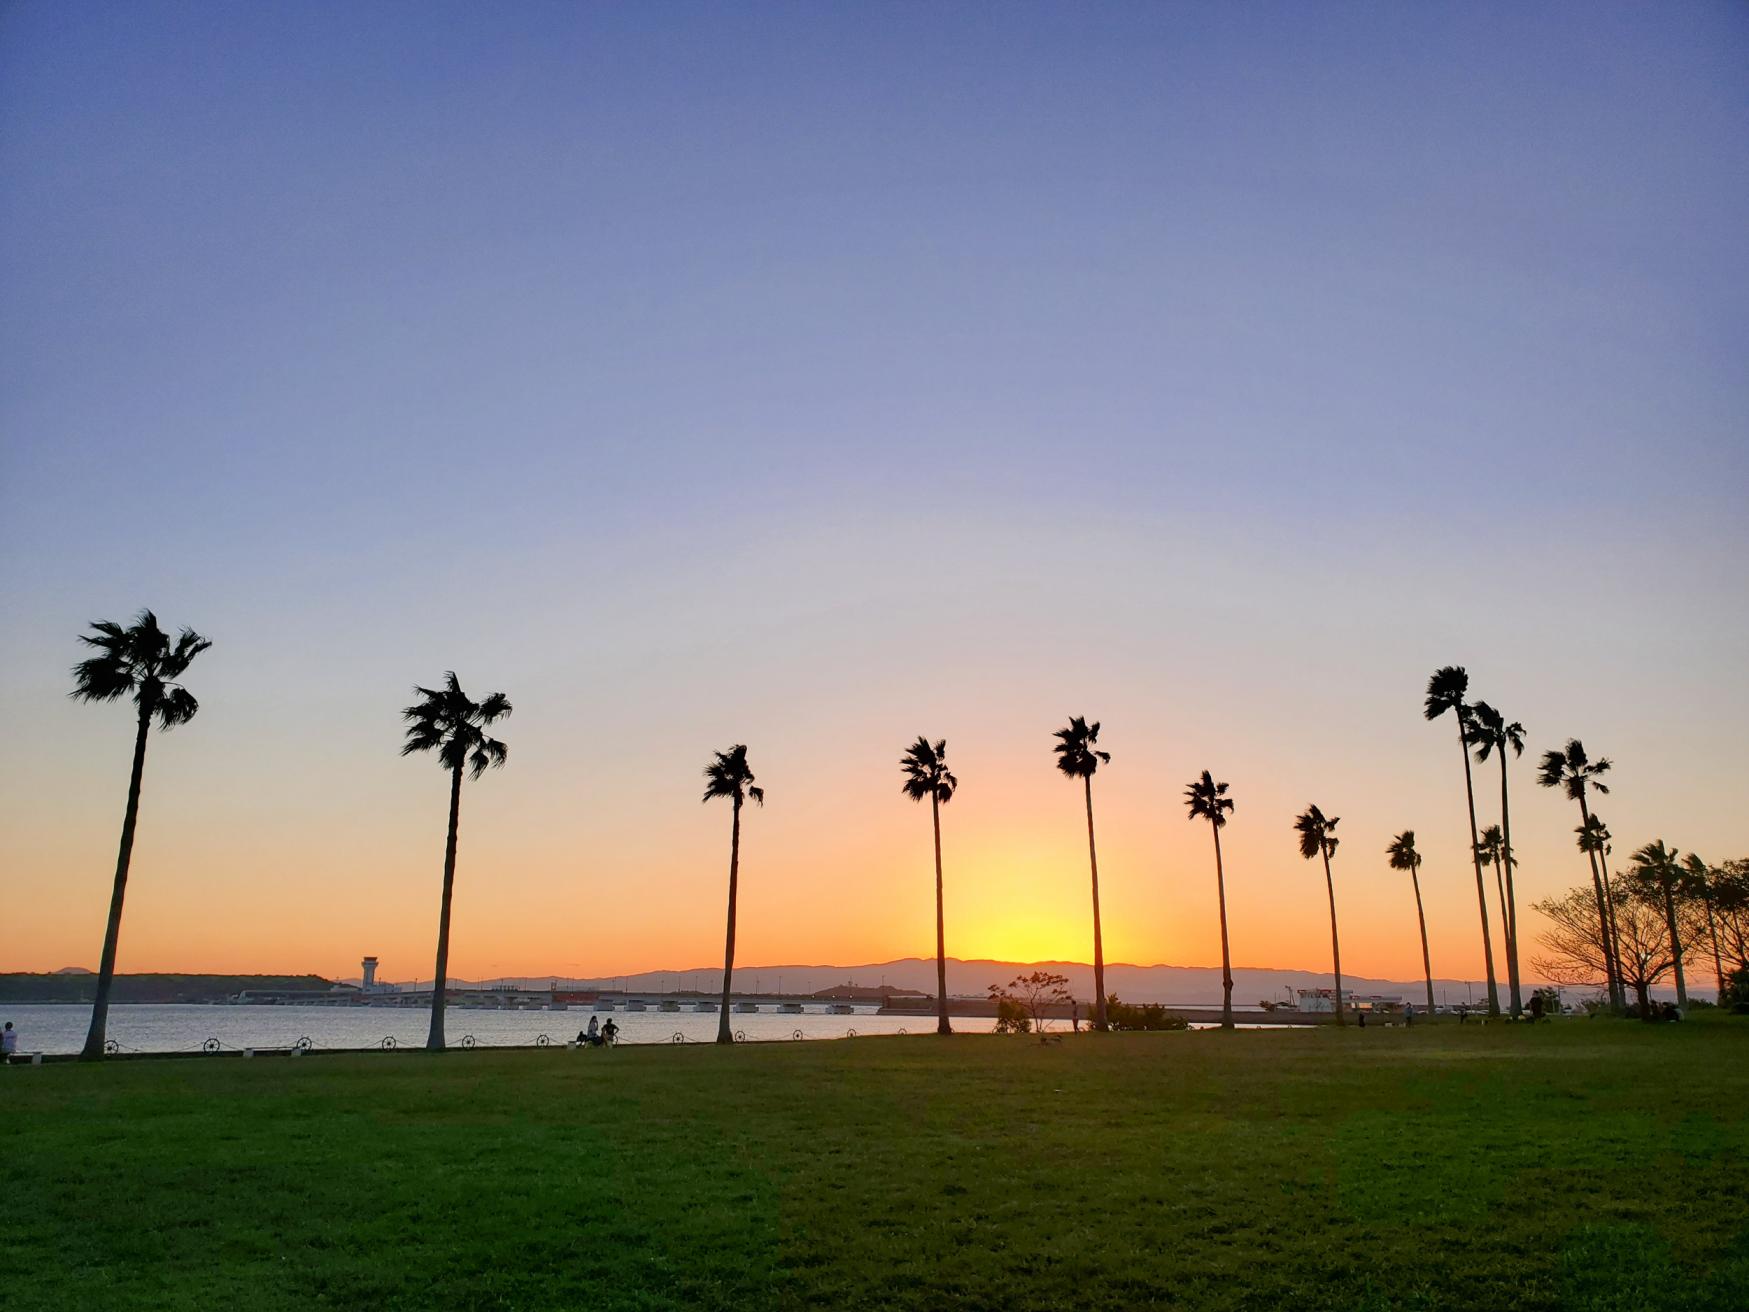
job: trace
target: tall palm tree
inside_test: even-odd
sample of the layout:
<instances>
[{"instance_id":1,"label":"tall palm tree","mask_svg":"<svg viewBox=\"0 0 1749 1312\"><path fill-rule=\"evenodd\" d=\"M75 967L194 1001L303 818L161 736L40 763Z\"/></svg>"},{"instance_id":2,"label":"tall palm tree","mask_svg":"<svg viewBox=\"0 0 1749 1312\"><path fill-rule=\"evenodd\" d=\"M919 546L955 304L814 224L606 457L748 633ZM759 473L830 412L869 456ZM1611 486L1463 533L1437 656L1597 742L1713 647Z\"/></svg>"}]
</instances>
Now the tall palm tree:
<instances>
[{"instance_id":1,"label":"tall palm tree","mask_svg":"<svg viewBox=\"0 0 1749 1312\"><path fill-rule=\"evenodd\" d=\"M1091 792L1091 779L1101 764L1110 763L1110 753L1095 748L1100 728L1099 722L1088 723L1083 717L1072 717L1068 726L1055 732L1057 767L1067 776L1081 779L1084 786L1092 887L1095 992L1093 1026L1097 1031L1107 1029L1097 858Z\"/></svg>"},{"instance_id":2,"label":"tall palm tree","mask_svg":"<svg viewBox=\"0 0 1749 1312\"><path fill-rule=\"evenodd\" d=\"M1462 666L1450 666L1438 669L1429 679L1424 706L1425 719L1432 721L1449 712L1453 713L1459 731L1460 751L1463 761L1472 856L1477 889L1487 987L1487 1007L1490 1015L1499 1015L1499 1001L1481 860L1476 853L1478 838L1473 782L1468 743L1472 707L1464 700L1468 690L1468 675Z\"/></svg>"},{"instance_id":3,"label":"tall palm tree","mask_svg":"<svg viewBox=\"0 0 1749 1312\"><path fill-rule=\"evenodd\" d=\"M1591 761L1581 741L1575 738L1568 741L1563 749L1545 751L1538 773L1538 784L1549 788L1559 787L1581 807L1582 824L1590 820L1587 796L1588 787L1606 796L1610 789L1600 778L1612 768L1608 757ZM1611 920L1611 906L1601 877L1597 852L1587 850L1595 898L1604 932L1604 956L1611 1004L1617 1011L1625 1007L1625 990Z\"/></svg>"},{"instance_id":4,"label":"tall palm tree","mask_svg":"<svg viewBox=\"0 0 1749 1312\"><path fill-rule=\"evenodd\" d=\"M199 710L197 699L178 682L195 657L212 645L208 639L185 627L174 641L162 630L152 610L142 610L128 628L112 621L95 621L79 641L100 653L74 665L72 699L83 702L109 702L130 695L136 707L136 733L131 773L93 1009L81 1059L100 1059L104 1054L107 1020L125 894L138 815L147 740L154 720L162 731L190 721Z\"/></svg>"},{"instance_id":5,"label":"tall palm tree","mask_svg":"<svg viewBox=\"0 0 1749 1312\"><path fill-rule=\"evenodd\" d=\"M1688 1004L1683 964L1684 950L1679 931L1675 906L1677 891L1685 873L1676 850L1667 848L1664 841L1660 840L1644 846L1632 855L1634 877L1648 897L1654 897L1661 901L1665 916L1673 963L1678 1006L1686 1010Z\"/></svg>"},{"instance_id":6,"label":"tall palm tree","mask_svg":"<svg viewBox=\"0 0 1749 1312\"><path fill-rule=\"evenodd\" d=\"M1184 790L1190 820L1205 819L1211 824L1217 868L1217 885L1222 961L1223 1001L1221 1027L1230 1030L1234 1028L1232 1001L1233 982L1231 969L1224 885L1224 872L1219 834L1227 822L1227 813L1235 809L1235 801L1227 797L1228 783L1215 781L1207 769Z\"/></svg>"},{"instance_id":7,"label":"tall palm tree","mask_svg":"<svg viewBox=\"0 0 1749 1312\"><path fill-rule=\"evenodd\" d=\"M415 687L418 702L402 710L407 724L401 756L434 750L440 765L450 773L450 801L430 1021L426 1049L441 1052L444 1048L451 910L458 840L461 789L464 770L476 781L488 767L503 767L508 757L507 745L484 732L513 710L504 693L491 693L477 703L464 694L454 671L448 671L442 688Z\"/></svg>"},{"instance_id":8,"label":"tall palm tree","mask_svg":"<svg viewBox=\"0 0 1749 1312\"><path fill-rule=\"evenodd\" d=\"M1486 702L1478 702L1471 709L1473 717L1465 741L1475 749L1477 761L1485 763L1491 754L1497 756L1500 765L1503 848L1508 854L1512 851L1507 763L1508 749L1515 755L1522 755L1525 731L1521 723L1505 721L1501 713ZM1522 1004L1516 930L1516 903L1512 861L1508 860L1504 864L1507 896L1506 921L1507 960L1511 1015L1515 1018L1522 1016Z\"/></svg>"},{"instance_id":9,"label":"tall palm tree","mask_svg":"<svg viewBox=\"0 0 1749 1312\"><path fill-rule=\"evenodd\" d=\"M1723 959L1714 911L1713 885L1723 872L1710 867L1696 854L1691 852L1684 861L1685 877L1683 882L1685 894L1701 901L1715 965L1715 977L1717 988L1717 1002L1722 1006L1724 999Z\"/></svg>"},{"instance_id":10,"label":"tall palm tree","mask_svg":"<svg viewBox=\"0 0 1749 1312\"><path fill-rule=\"evenodd\" d=\"M714 799L725 798L732 801L732 825L724 975L717 1044L732 1044L734 1040L730 1021L732 980L735 946L741 810L748 799L763 807L765 791L754 784L755 777L748 764L745 744L736 744L726 752L717 752L704 770L707 783L702 800L706 803Z\"/></svg>"},{"instance_id":11,"label":"tall palm tree","mask_svg":"<svg viewBox=\"0 0 1749 1312\"><path fill-rule=\"evenodd\" d=\"M940 807L951 800L957 788L957 778L948 770L945 759L946 744L944 739L932 744L921 735L901 759L901 768L905 777L901 791L915 802L929 798L931 803L934 845L938 994L938 1033L945 1035L952 1032L948 1016L946 975Z\"/></svg>"},{"instance_id":12,"label":"tall palm tree","mask_svg":"<svg viewBox=\"0 0 1749 1312\"><path fill-rule=\"evenodd\" d=\"M1321 855L1326 878L1331 920L1336 1021L1339 1025L1344 1023L1343 990L1340 963L1336 908L1330 860L1340 841L1333 834L1339 822L1339 817L1326 818L1317 805L1312 805L1295 820L1295 829L1300 834L1299 851L1307 861Z\"/></svg>"},{"instance_id":13,"label":"tall palm tree","mask_svg":"<svg viewBox=\"0 0 1749 1312\"><path fill-rule=\"evenodd\" d=\"M1495 825L1484 828L1477 849L1477 853L1484 866L1491 867L1496 875L1497 900L1504 932L1503 936L1509 951L1514 947L1512 928L1508 914L1504 870L1506 862L1516 865L1516 858L1505 856L1503 835L1500 826Z\"/></svg>"},{"instance_id":14,"label":"tall palm tree","mask_svg":"<svg viewBox=\"0 0 1749 1312\"><path fill-rule=\"evenodd\" d=\"M1435 1008L1431 977L1430 957L1423 905L1418 882L1418 870L1424 858L1416 851L1414 831L1406 830L1394 837L1386 849L1391 869L1410 872L1414 889L1423 950L1427 1008L1430 1016Z\"/></svg>"}]
</instances>

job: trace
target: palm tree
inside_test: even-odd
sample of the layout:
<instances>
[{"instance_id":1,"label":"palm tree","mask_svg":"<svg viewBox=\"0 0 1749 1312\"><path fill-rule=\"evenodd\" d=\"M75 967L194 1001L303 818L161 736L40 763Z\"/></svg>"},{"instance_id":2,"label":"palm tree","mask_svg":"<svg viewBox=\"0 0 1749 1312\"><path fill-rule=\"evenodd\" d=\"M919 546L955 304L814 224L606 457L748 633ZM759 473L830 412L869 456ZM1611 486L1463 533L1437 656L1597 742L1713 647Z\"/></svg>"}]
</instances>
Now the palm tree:
<instances>
[{"instance_id":1,"label":"palm tree","mask_svg":"<svg viewBox=\"0 0 1749 1312\"><path fill-rule=\"evenodd\" d=\"M1684 950L1679 931L1675 907L1677 889L1685 874L1675 849L1668 849L1663 840L1644 846L1633 854L1633 874L1647 898L1661 900L1669 936L1670 951L1673 961L1678 1006L1686 1011L1688 1005L1683 964Z\"/></svg>"},{"instance_id":2,"label":"palm tree","mask_svg":"<svg viewBox=\"0 0 1749 1312\"><path fill-rule=\"evenodd\" d=\"M1435 1008L1431 977L1430 958L1423 906L1418 884L1418 871L1423 859L1416 849L1414 831L1407 830L1395 836L1386 849L1391 869L1410 872L1414 890L1423 951L1426 986L1426 1004L1430 1017Z\"/></svg>"},{"instance_id":3,"label":"palm tree","mask_svg":"<svg viewBox=\"0 0 1749 1312\"><path fill-rule=\"evenodd\" d=\"M704 770L707 786L702 799L706 803L719 797L732 800L732 825L724 975L717 1044L730 1044L734 1041L730 1022L732 977L735 946L739 848L742 808L748 798L763 807L764 790L754 785L754 776L747 762L747 746L737 743L726 752L718 752Z\"/></svg>"},{"instance_id":4,"label":"palm tree","mask_svg":"<svg viewBox=\"0 0 1749 1312\"><path fill-rule=\"evenodd\" d=\"M402 711L407 724L401 756L435 750L439 764L450 773L450 801L429 1031L426 1047L431 1052L445 1049L445 1019L451 911L458 838L461 789L464 770L476 781L488 767L502 767L507 759L507 745L484 732L497 721L511 715L512 707L504 693L492 693L479 702L472 701L461 688L455 672L449 671L440 690L416 686L417 702Z\"/></svg>"},{"instance_id":5,"label":"palm tree","mask_svg":"<svg viewBox=\"0 0 1749 1312\"><path fill-rule=\"evenodd\" d=\"M1190 820L1207 819L1211 824L1217 868L1217 885L1222 959L1223 986L1222 1029L1234 1029L1232 1007L1232 979L1224 887L1224 873L1219 835L1221 829L1227 822L1226 813L1235 809L1235 801L1227 797L1228 783L1214 781L1210 772L1206 770L1184 790Z\"/></svg>"},{"instance_id":6,"label":"palm tree","mask_svg":"<svg viewBox=\"0 0 1749 1312\"><path fill-rule=\"evenodd\" d=\"M81 1059L99 1059L105 1054L107 1014L113 982L121 919L138 815L147 740L154 719L162 731L190 721L199 709L197 699L178 682L194 658L212 645L209 640L185 627L173 643L150 610L142 610L128 628L111 621L95 621L79 641L100 653L74 665L72 699L83 702L110 702L130 694L137 709L134 753L108 917L91 1020Z\"/></svg>"},{"instance_id":7,"label":"palm tree","mask_svg":"<svg viewBox=\"0 0 1749 1312\"><path fill-rule=\"evenodd\" d=\"M1492 868L1496 875L1497 897L1506 942L1509 952L1515 947L1511 923L1508 914L1504 870L1506 863L1517 865L1516 857L1505 854L1503 834L1499 825L1493 825L1483 830L1477 849L1478 856L1484 865Z\"/></svg>"},{"instance_id":8,"label":"palm tree","mask_svg":"<svg viewBox=\"0 0 1749 1312\"><path fill-rule=\"evenodd\" d=\"M947 768L945 760L945 739L932 744L921 735L900 760L905 779L901 790L914 801L931 800L934 843L938 995L938 1034L948 1035L952 1032L948 1017L945 960L944 909L941 846L940 806L951 800L957 787L957 779Z\"/></svg>"},{"instance_id":9,"label":"palm tree","mask_svg":"<svg viewBox=\"0 0 1749 1312\"><path fill-rule=\"evenodd\" d=\"M1561 787L1568 797L1579 803L1583 824L1591 819L1586 795L1589 787L1606 796L1610 790L1600 777L1611 769L1611 763L1606 757L1591 762L1581 740L1568 739L1564 749L1547 751L1543 756L1537 780L1544 787ZM1616 949L1615 936L1610 927L1610 901L1599 871L1598 852L1587 850L1593 886L1601 922L1605 928L1604 954L1611 1005L1619 1011L1625 1006L1625 988Z\"/></svg>"},{"instance_id":10,"label":"palm tree","mask_svg":"<svg viewBox=\"0 0 1749 1312\"><path fill-rule=\"evenodd\" d=\"M1343 991L1341 974L1336 909L1330 860L1340 841L1333 835L1340 818L1326 818L1316 805L1312 805L1296 819L1295 827L1300 836L1299 849L1302 857L1309 860L1321 855L1326 876L1331 918L1336 1021L1339 1025L1344 1023Z\"/></svg>"},{"instance_id":11,"label":"palm tree","mask_svg":"<svg viewBox=\"0 0 1749 1312\"><path fill-rule=\"evenodd\" d=\"M1093 917L1095 990L1093 1028L1104 1031L1107 1025L1097 859L1090 781L1100 765L1110 763L1110 753L1095 748L1100 728L1099 722L1088 723L1083 717L1072 717L1068 726L1055 732L1057 766L1065 775L1083 780L1085 798L1091 873Z\"/></svg>"},{"instance_id":12,"label":"palm tree","mask_svg":"<svg viewBox=\"0 0 1749 1312\"><path fill-rule=\"evenodd\" d=\"M1491 754L1498 756L1501 772L1501 792L1503 848L1508 855L1512 851L1507 766L1507 751L1521 756L1524 743L1524 728L1519 722L1506 722L1500 712L1487 703L1478 701L1471 709L1472 717L1465 741L1475 749L1478 762L1486 762ZM1519 964L1516 945L1516 904L1512 861L1504 862L1507 903L1505 914L1508 974L1510 998L1510 1014L1515 1018L1522 1016Z\"/></svg>"},{"instance_id":13,"label":"palm tree","mask_svg":"<svg viewBox=\"0 0 1749 1312\"><path fill-rule=\"evenodd\" d=\"M1433 721L1448 712L1453 712L1459 731L1460 751L1463 761L1472 855L1477 889L1486 974L1488 1011L1490 1015L1499 1015L1499 1002L1481 861L1475 850L1478 838L1472 774L1467 740L1473 711L1464 699L1468 690L1468 675L1463 667L1451 666L1438 669L1430 678L1427 689L1424 713L1426 720Z\"/></svg>"},{"instance_id":14,"label":"palm tree","mask_svg":"<svg viewBox=\"0 0 1749 1312\"><path fill-rule=\"evenodd\" d=\"M1687 895L1700 899L1714 958L1718 1005L1724 1005L1724 982L1722 956L1713 905L1713 885L1721 872L1712 868L1697 854L1690 852L1684 863L1685 871L1684 888Z\"/></svg>"}]
</instances>

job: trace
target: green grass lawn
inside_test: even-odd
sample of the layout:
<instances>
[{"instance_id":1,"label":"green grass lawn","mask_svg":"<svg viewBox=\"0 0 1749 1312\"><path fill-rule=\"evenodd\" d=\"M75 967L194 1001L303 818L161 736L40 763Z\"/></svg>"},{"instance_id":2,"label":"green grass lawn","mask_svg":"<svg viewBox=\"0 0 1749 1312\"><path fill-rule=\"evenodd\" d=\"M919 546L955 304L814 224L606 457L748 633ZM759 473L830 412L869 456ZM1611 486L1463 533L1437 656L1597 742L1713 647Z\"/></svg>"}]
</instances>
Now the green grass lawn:
<instances>
[{"instance_id":1,"label":"green grass lawn","mask_svg":"<svg viewBox=\"0 0 1749 1312\"><path fill-rule=\"evenodd\" d=\"M0 1070L7 1164L0 1208L0 1304L23 1308L1202 1308L1749 1309L1749 1023L1719 1017L1670 1027L1587 1020L1524 1026L1087 1036L1052 1044L992 1036L540 1052L130 1062Z\"/></svg>"}]
</instances>

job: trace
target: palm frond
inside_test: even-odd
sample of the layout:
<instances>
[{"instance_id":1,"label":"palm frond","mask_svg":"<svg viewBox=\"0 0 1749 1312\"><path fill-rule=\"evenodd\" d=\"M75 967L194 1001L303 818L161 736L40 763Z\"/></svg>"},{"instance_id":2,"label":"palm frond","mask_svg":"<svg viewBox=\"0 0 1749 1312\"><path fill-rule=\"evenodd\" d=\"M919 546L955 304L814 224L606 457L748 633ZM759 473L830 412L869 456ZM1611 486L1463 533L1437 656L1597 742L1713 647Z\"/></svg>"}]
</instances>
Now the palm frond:
<instances>
[{"instance_id":1,"label":"palm frond","mask_svg":"<svg viewBox=\"0 0 1749 1312\"><path fill-rule=\"evenodd\" d=\"M1466 670L1459 665L1439 668L1429 679L1424 706L1424 717L1430 721L1436 719L1448 711L1456 711L1462 721L1467 708L1464 701L1468 688L1468 678Z\"/></svg>"}]
</instances>

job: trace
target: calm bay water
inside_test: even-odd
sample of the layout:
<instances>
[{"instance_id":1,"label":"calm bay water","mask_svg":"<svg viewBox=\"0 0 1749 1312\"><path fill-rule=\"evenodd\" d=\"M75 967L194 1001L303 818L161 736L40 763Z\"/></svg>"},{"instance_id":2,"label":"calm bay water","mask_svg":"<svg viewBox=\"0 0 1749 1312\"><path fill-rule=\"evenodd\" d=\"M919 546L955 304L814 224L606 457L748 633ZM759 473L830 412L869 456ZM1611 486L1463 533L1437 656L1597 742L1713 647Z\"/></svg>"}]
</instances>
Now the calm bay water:
<instances>
[{"instance_id":1,"label":"calm bay water","mask_svg":"<svg viewBox=\"0 0 1749 1312\"><path fill-rule=\"evenodd\" d=\"M211 1038L227 1049L289 1047L306 1037L314 1048L371 1048L391 1037L399 1047L423 1046L430 1018L426 1010L377 1007L188 1005L111 1005L107 1032L124 1052L198 1051ZM851 1029L861 1036L933 1032L934 1017L881 1016L868 1009L842 1016L815 1010L798 1015L766 1011L731 1014L732 1026L750 1041L792 1041L798 1032L805 1039L845 1038ZM587 1025L591 1010L575 1007L565 1011L517 1011L451 1008L446 1018L446 1036L452 1048L471 1035L480 1048L535 1044L543 1033L552 1043L563 1044ZM83 1005L14 1005L0 1012L0 1021L11 1020L19 1034L19 1052L74 1053L82 1047L91 1011ZM714 1040L719 1020L715 1013L653 1011L598 1013L604 1022L610 1013L619 1026L621 1043L667 1043L678 1033L689 1043ZM954 1028L967 1032L989 1031L992 1018L955 1017Z\"/></svg>"}]
</instances>

